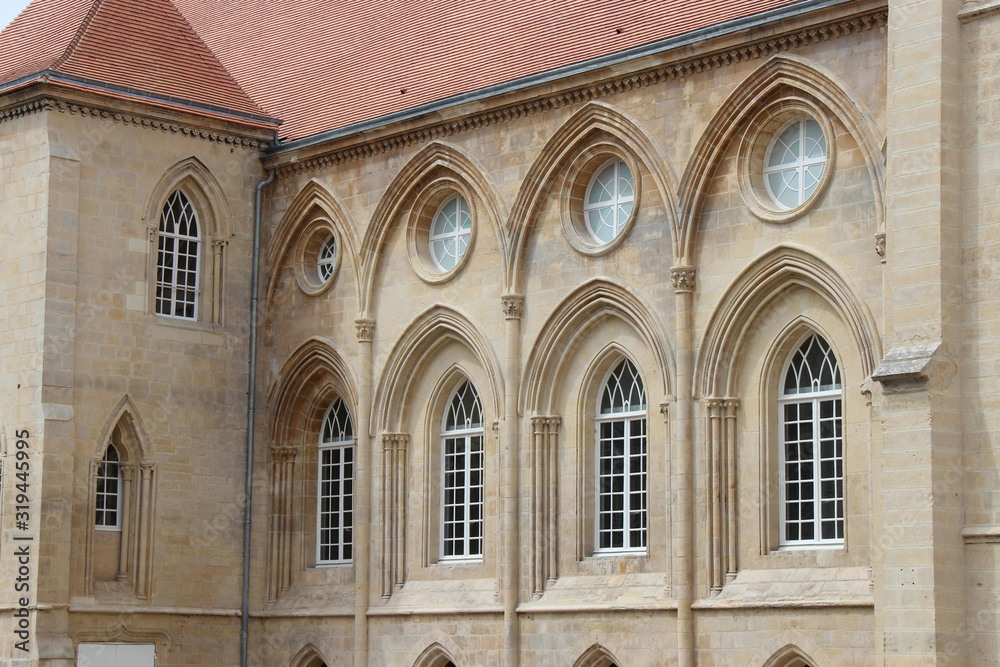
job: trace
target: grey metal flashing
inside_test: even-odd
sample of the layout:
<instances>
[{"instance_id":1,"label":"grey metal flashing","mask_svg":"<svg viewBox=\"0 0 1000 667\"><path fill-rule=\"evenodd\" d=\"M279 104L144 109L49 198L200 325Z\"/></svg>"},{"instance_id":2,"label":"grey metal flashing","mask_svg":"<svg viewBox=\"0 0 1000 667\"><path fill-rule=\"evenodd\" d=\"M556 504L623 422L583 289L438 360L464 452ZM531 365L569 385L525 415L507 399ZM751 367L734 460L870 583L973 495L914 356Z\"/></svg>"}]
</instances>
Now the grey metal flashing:
<instances>
[{"instance_id":1,"label":"grey metal flashing","mask_svg":"<svg viewBox=\"0 0 1000 667\"><path fill-rule=\"evenodd\" d=\"M22 86L35 81L43 82L48 81L80 84L98 91L129 95L146 102L165 103L195 112L208 112L230 117L237 121L250 121L272 125L280 125L282 121L268 116L237 111L220 106L200 103L172 96L158 94L131 87L111 84L80 76L66 74L50 69L45 69L0 85L0 95L8 90Z\"/></svg>"},{"instance_id":2,"label":"grey metal flashing","mask_svg":"<svg viewBox=\"0 0 1000 667\"><path fill-rule=\"evenodd\" d=\"M263 152L263 157L272 157L352 135L364 133L395 123L411 120L450 108L549 83L572 76L587 73L644 57L654 55L703 41L751 29L806 13L850 3L857 0L803 0L794 4L729 21L607 55L520 78L453 96L283 143Z\"/></svg>"}]
</instances>

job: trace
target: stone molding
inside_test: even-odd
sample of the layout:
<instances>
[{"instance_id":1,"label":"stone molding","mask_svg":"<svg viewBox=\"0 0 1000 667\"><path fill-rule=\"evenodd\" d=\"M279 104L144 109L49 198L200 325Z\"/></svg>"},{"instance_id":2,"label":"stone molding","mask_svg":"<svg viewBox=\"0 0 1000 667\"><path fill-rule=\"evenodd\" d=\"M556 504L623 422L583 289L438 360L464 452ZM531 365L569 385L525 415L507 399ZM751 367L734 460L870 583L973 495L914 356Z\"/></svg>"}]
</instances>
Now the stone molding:
<instances>
[{"instance_id":1,"label":"stone molding","mask_svg":"<svg viewBox=\"0 0 1000 667\"><path fill-rule=\"evenodd\" d=\"M964 0L962 8L958 11L958 20L964 23L991 16L1000 12L1000 0Z\"/></svg>"},{"instance_id":2,"label":"stone molding","mask_svg":"<svg viewBox=\"0 0 1000 667\"><path fill-rule=\"evenodd\" d=\"M614 95L619 93L689 76L742 62L763 58L805 45L875 29L885 29L889 13L884 8L858 15L807 27L786 33L642 71L629 73L549 96L480 113L341 149L276 167L280 176L314 171L401 149L417 143L431 141L468 131Z\"/></svg>"},{"instance_id":3,"label":"stone molding","mask_svg":"<svg viewBox=\"0 0 1000 667\"><path fill-rule=\"evenodd\" d=\"M241 136L197 127L193 125L166 121L145 115L125 113L50 97L43 97L0 110L0 123L19 118L43 111L54 111L89 118L109 120L121 125L161 131L204 140L214 143L260 151L270 145L269 141Z\"/></svg>"}]
</instances>

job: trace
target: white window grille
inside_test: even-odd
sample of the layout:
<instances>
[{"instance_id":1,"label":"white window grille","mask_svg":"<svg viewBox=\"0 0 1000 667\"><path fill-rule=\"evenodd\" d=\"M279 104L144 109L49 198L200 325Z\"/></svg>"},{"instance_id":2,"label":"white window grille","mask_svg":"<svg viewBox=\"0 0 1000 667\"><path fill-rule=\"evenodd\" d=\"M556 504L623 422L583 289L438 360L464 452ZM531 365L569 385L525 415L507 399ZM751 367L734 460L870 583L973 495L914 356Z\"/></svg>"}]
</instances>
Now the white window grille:
<instances>
[{"instance_id":1,"label":"white window grille","mask_svg":"<svg viewBox=\"0 0 1000 667\"><path fill-rule=\"evenodd\" d=\"M121 501L122 477L119 453L113 444L109 444L97 470L96 481L95 508L95 528L109 530L121 530Z\"/></svg>"},{"instance_id":2,"label":"white window grille","mask_svg":"<svg viewBox=\"0 0 1000 667\"><path fill-rule=\"evenodd\" d=\"M325 282L331 278L336 267L337 252L336 239L331 234L320 249L317 258L317 268L321 283Z\"/></svg>"},{"instance_id":3,"label":"white window grille","mask_svg":"<svg viewBox=\"0 0 1000 667\"><path fill-rule=\"evenodd\" d=\"M632 213L634 202L634 180L628 165L623 161L615 159L600 167L588 186L585 197L584 211L589 232L598 243L604 244L609 243L620 234Z\"/></svg>"},{"instance_id":4,"label":"white window grille","mask_svg":"<svg viewBox=\"0 0 1000 667\"><path fill-rule=\"evenodd\" d=\"M188 197L181 190L176 190L168 198L162 210L158 235L155 306L155 314L185 319L196 319L199 284L198 270L199 256L199 226L195 210Z\"/></svg>"},{"instance_id":5,"label":"white window grille","mask_svg":"<svg viewBox=\"0 0 1000 667\"><path fill-rule=\"evenodd\" d=\"M647 454L646 397L641 377L631 362L625 359L613 370L605 384L600 400L597 418L597 494L596 528L597 536L595 554L645 553L647 545Z\"/></svg>"},{"instance_id":6,"label":"white window grille","mask_svg":"<svg viewBox=\"0 0 1000 667\"><path fill-rule=\"evenodd\" d=\"M821 127L813 118L799 117L787 123L779 129L772 141L765 156L764 177L768 193L780 209L789 210L798 206L807 200L816 189L824 172L827 160L827 142Z\"/></svg>"},{"instance_id":7,"label":"white window grille","mask_svg":"<svg viewBox=\"0 0 1000 667\"><path fill-rule=\"evenodd\" d=\"M443 478L442 489L442 560L480 560L483 553L484 506L483 495L484 456L483 443L484 436L482 407L479 396L471 382L466 381L455 391L445 416L442 437Z\"/></svg>"},{"instance_id":8,"label":"white window grille","mask_svg":"<svg viewBox=\"0 0 1000 667\"><path fill-rule=\"evenodd\" d=\"M352 558L353 535L354 445L353 425L347 406L341 398L337 398L328 410L323 422L319 444L317 511L317 564L349 563Z\"/></svg>"},{"instance_id":9,"label":"white window grille","mask_svg":"<svg viewBox=\"0 0 1000 667\"><path fill-rule=\"evenodd\" d=\"M844 515L843 429L841 377L837 360L829 346L820 336L814 334L805 340L789 360L779 404L780 418L780 455L779 476L781 516L781 547L843 545L845 528Z\"/></svg>"},{"instance_id":10,"label":"white window grille","mask_svg":"<svg viewBox=\"0 0 1000 667\"><path fill-rule=\"evenodd\" d=\"M470 240L472 227L472 220L468 204L463 197L456 195L445 201L438 209L433 219L429 240L431 254L436 267L443 271L451 271L467 251Z\"/></svg>"}]
</instances>

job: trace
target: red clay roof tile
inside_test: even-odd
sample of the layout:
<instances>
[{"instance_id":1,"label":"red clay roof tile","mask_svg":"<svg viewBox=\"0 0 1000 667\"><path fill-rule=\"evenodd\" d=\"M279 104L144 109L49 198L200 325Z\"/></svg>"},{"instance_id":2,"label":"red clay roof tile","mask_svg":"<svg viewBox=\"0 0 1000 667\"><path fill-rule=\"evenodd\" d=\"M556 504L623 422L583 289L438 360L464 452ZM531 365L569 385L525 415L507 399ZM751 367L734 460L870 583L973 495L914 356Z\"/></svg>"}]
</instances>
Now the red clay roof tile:
<instances>
[{"instance_id":1,"label":"red clay roof tile","mask_svg":"<svg viewBox=\"0 0 1000 667\"><path fill-rule=\"evenodd\" d=\"M205 104L282 119L281 137L296 139L607 55L795 3L789 0L429 0L66 0L37 0L0 35L0 81L8 81L48 67L69 74ZM92 6L98 9L86 20Z\"/></svg>"}]
</instances>

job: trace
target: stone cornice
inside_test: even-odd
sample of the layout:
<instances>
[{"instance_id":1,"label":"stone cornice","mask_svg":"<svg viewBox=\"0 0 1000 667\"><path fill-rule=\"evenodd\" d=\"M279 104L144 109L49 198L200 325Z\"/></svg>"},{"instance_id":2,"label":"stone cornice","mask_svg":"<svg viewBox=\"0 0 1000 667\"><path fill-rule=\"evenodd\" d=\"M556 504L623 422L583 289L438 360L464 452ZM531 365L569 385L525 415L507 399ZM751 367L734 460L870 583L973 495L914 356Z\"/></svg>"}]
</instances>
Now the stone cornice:
<instances>
[{"instance_id":1,"label":"stone cornice","mask_svg":"<svg viewBox=\"0 0 1000 667\"><path fill-rule=\"evenodd\" d=\"M159 131L208 141L219 144L259 151L269 145L270 141L262 136L255 137L250 134L240 134L235 132L168 119L134 110L124 111L76 100L70 100L49 94L44 94L0 108L0 123L47 111L65 113L82 117L113 121L117 124Z\"/></svg>"},{"instance_id":2,"label":"stone cornice","mask_svg":"<svg viewBox=\"0 0 1000 667\"><path fill-rule=\"evenodd\" d=\"M427 142L479 128L598 99L623 92L686 77L742 62L760 59L801 46L875 29L882 29L887 25L888 14L886 9L880 8L852 16L809 26L656 67L622 74L590 84L513 104L418 128L391 136L345 147L284 164L272 164L281 176L310 172Z\"/></svg>"}]
</instances>

